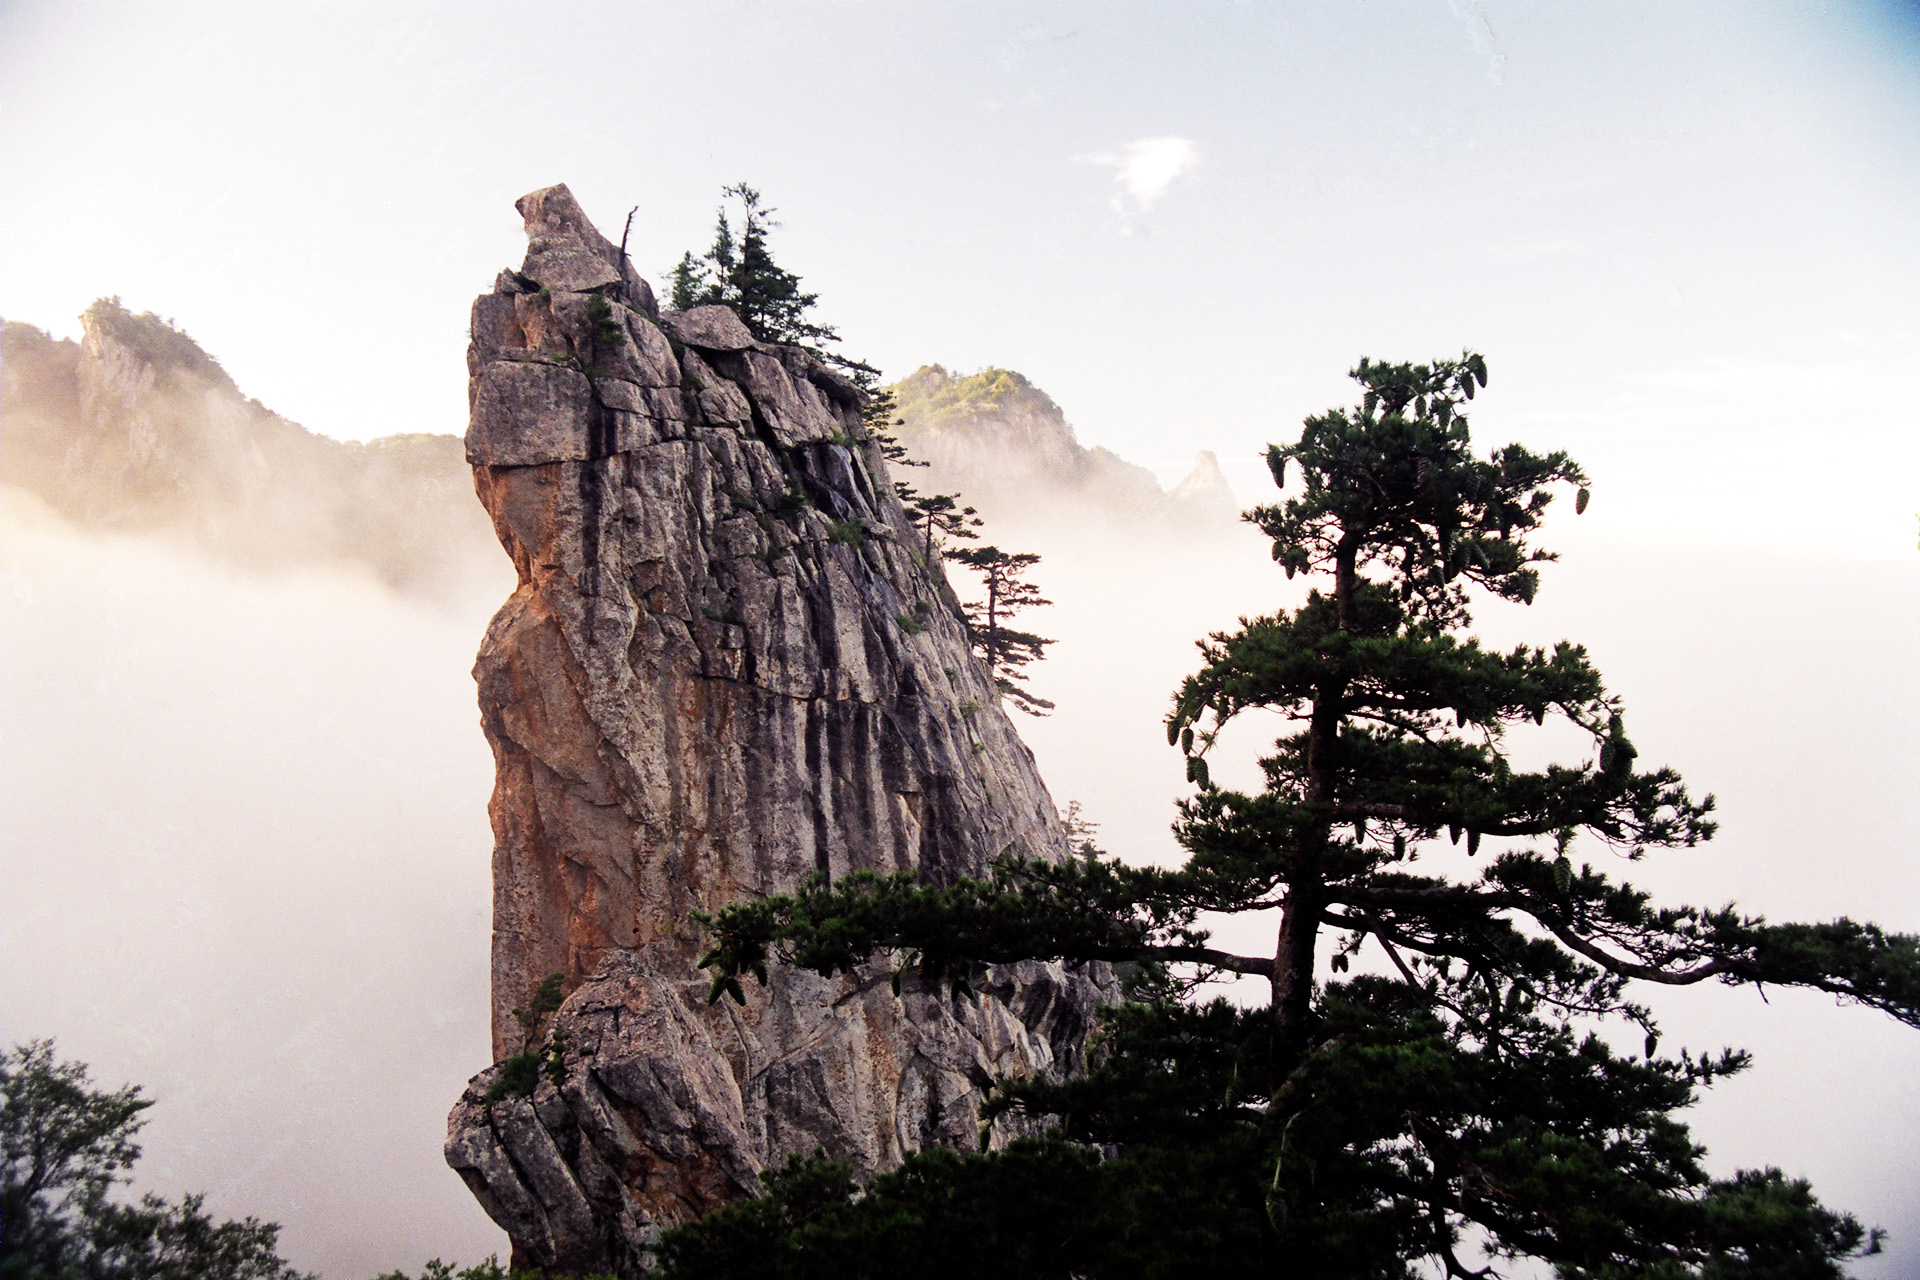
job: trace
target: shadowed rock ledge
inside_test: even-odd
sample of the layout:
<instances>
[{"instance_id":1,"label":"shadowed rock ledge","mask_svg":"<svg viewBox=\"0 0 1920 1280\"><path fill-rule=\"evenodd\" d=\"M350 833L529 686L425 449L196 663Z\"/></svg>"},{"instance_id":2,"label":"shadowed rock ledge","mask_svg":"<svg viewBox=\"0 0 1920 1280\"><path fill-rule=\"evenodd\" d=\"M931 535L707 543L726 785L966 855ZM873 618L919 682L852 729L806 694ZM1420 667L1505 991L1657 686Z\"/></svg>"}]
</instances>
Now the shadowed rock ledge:
<instances>
[{"instance_id":1,"label":"shadowed rock ledge","mask_svg":"<svg viewBox=\"0 0 1920 1280\"><path fill-rule=\"evenodd\" d=\"M978 871L1001 852L1068 856L1055 808L975 658L940 565L919 563L879 452L861 429L858 391L802 350L757 343L727 309L660 314L649 291L560 185L521 198L530 252L473 306L468 454L479 494L518 573L518 587L491 623L475 667L485 732L496 756L492 1045L495 1059L558 1043L560 1065L527 1094L486 1099L502 1068L476 1076L450 1116L447 1159L512 1239L516 1263L565 1272L641 1273L659 1229L759 1190L763 1170L820 1146L872 1173L929 1144L975 1145L982 1089L998 1076L1076 1070L1107 976L1034 963L986 972L969 998L908 982L894 996L883 968L832 981L779 968L740 1005L708 1005L692 911L791 889L812 873L913 869L939 881ZM518 1017L549 973L564 973L564 1003L527 1032Z\"/></svg>"}]
</instances>

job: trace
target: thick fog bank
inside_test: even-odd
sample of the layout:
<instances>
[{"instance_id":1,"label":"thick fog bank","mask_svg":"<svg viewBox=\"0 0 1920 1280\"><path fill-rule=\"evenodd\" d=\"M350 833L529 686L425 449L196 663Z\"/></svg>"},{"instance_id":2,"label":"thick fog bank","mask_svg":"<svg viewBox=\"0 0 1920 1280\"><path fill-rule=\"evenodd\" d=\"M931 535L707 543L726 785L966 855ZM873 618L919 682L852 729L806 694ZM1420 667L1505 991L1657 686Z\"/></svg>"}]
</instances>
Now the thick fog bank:
<instances>
[{"instance_id":1,"label":"thick fog bank","mask_svg":"<svg viewBox=\"0 0 1920 1280\"><path fill-rule=\"evenodd\" d=\"M79 533L29 497L7 491L2 512L0 870L6 880L0 1009L9 1037L52 1034L107 1081L145 1081L157 1097L142 1177L164 1190L209 1189L221 1211L278 1218L293 1259L342 1280L437 1255L478 1258L500 1240L438 1156L446 1102L485 1059L489 762L465 674L493 598L429 607L339 570L251 577L131 536ZM1778 918L1869 916L1895 928L1920 928L1920 875L1908 853L1916 820L1916 569L1903 564L1856 568L1700 552L1677 574L1674 550L1567 539L1534 609L1483 609L1480 629L1496 643L1581 639L1627 704L1637 744L1721 799L1722 835L1709 846L1609 868L1691 902L1737 901ZM1250 529L1183 535L1002 521L992 536L1046 556L1037 576L1056 604L1031 620L1059 642L1032 685L1060 705L1051 718L1020 722L1058 801L1081 800L1111 851L1136 859L1176 856L1167 827L1184 784L1160 718L1201 634L1298 599ZM1920 1222L1907 1193L1920 1169L1907 1136L1920 1126L1912 1033L1878 1014L1811 997L1713 989L1660 994L1672 1044L1752 1046L1757 1068L1715 1089L1693 1119L1717 1169L1768 1161L1812 1178L1827 1200L1894 1230L1890 1254L1861 1275L1909 1275L1920 1256ZM1271 723L1222 745L1219 772L1244 784ZM1251 923L1240 945L1270 946L1265 923Z\"/></svg>"},{"instance_id":2,"label":"thick fog bank","mask_svg":"<svg viewBox=\"0 0 1920 1280\"><path fill-rule=\"evenodd\" d=\"M0 922L0 1025L9 1041L51 1035L103 1083L142 1082L154 1098L137 1182L170 1194L204 1189L218 1213L280 1220L286 1256L329 1277L355 1278L436 1255L480 1258L504 1243L440 1156L447 1102L488 1058L489 831L484 808L492 774L467 672L480 630L512 581L503 561L498 596L430 606L400 595L364 574L322 567L270 575L241 573L156 538L80 532L31 495L0 489Z\"/></svg>"}]
</instances>

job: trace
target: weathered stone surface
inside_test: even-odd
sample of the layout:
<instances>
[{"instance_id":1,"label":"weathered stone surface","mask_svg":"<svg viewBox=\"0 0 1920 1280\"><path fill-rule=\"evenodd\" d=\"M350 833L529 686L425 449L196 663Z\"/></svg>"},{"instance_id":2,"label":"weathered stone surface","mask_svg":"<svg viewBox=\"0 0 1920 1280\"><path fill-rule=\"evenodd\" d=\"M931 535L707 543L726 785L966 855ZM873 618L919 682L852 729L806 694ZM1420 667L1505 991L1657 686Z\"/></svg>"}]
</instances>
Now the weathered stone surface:
<instances>
[{"instance_id":1,"label":"weathered stone surface","mask_svg":"<svg viewBox=\"0 0 1920 1280\"><path fill-rule=\"evenodd\" d=\"M531 244L521 274L541 286L556 291L582 292L619 284L622 280L617 251L591 224L564 183L523 196L515 208L522 214Z\"/></svg>"},{"instance_id":2,"label":"weathered stone surface","mask_svg":"<svg viewBox=\"0 0 1920 1280\"><path fill-rule=\"evenodd\" d=\"M499 361L485 367L476 382L466 452L470 464L530 465L589 457L595 407L594 386L575 369L546 364Z\"/></svg>"},{"instance_id":3,"label":"weathered stone surface","mask_svg":"<svg viewBox=\"0 0 1920 1280\"><path fill-rule=\"evenodd\" d=\"M672 337L686 345L710 351L742 351L752 349L758 345L745 325L731 309L722 306L706 305L691 308L684 312L669 312L661 315L661 324Z\"/></svg>"},{"instance_id":4,"label":"weathered stone surface","mask_svg":"<svg viewBox=\"0 0 1920 1280\"><path fill-rule=\"evenodd\" d=\"M758 1190L763 1170L820 1146L871 1174L930 1144L974 1145L982 1090L996 1078L1076 1069L1107 976L1034 963L984 972L967 998L906 981L895 996L883 965L833 981L779 967L739 1005L708 1005L694 911L794 888L809 875L911 869L936 881L982 870L998 854L1067 855L1055 809L976 659L940 566L919 564L878 449L864 438L857 392L801 351L753 343L732 313L710 307L652 318L649 297L553 268L562 239L594 255L605 245L562 187L523 198L531 242L528 263L475 306L470 452L478 491L519 574L519 586L491 624L476 665L484 727L495 754L494 1054L502 1060L532 1044L564 1043L562 1079L543 1078L530 1096L485 1100L501 1068L477 1076L451 1115L447 1158L513 1240L517 1260L561 1271L642 1272L659 1229ZM563 1006L528 1039L515 1013L550 973L565 974Z\"/></svg>"}]
</instances>

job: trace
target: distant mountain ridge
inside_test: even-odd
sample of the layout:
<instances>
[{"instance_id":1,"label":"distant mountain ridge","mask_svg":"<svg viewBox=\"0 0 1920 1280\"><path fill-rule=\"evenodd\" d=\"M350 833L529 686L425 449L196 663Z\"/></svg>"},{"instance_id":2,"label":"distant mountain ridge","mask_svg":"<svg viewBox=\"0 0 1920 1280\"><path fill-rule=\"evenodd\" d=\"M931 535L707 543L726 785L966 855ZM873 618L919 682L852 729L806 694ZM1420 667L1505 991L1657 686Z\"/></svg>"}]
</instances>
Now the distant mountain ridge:
<instances>
[{"instance_id":1,"label":"distant mountain ridge","mask_svg":"<svg viewBox=\"0 0 1920 1280\"><path fill-rule=\"evenodd\" d=\"M892 385L902 422L896 433L912 457L928 464L925 484L906 476L917 488L958 492L992 522L1017 524L1105 520L1128 526L1196 528L1232 524L1240 509L1212 452L1199 453L1192 472L1171 490L1164 490L1152 472L1100 446L1082 447L1061 409L1048 395L1019 372L991 367L970 375L956 375L933 363ZM1037 507L1032 499L1044 495L1047 503Z\"/></svg>"},{"instance_id":2,"label":"distant mountain ridge","mask_svg":"<svg viewBox=\"0 0 1920 1280\"><path fill-rule=\"evenodd\" d=\"M326 563L357 566L399 590L438 596L496 583L500 554L489 521L476 500L458 436L421 434L392 436L361 444L316 435L244 395L219 363L186 334L152 313L133 314L116 299L103 299L83 314L84 337L77 343L13 321L0 328L0 483L31 491L79 526L164 535L247 569L272 569Z\"/></svg>"},{"instance_id":3,"label":"distant mountain ridge","mask_svg":"<svg viewBox=\"0 0 1920 1280\"><path fill-rule=\"evenodd\" d=\"M17 322L0 323L0 484L30 492L79 526L173 538L238 566L259 570L323 564L355 566L402 592L443 597L479 586L490 593L500 570L496 536L477 500L459 437L422 433L349 443L313 433L246 396L219 362L183 331L151 312L133 313L116 298L98 300L82 317L84 336L78 343ZM1016 533L1052 527L1200 530L1231 525L1239 509L1212 453L1201 453L1190 476L1169 491L1147 470L1102 447L1084 448L1057 403L1018 372L996 368L959 376L934 363L896 383L903 445L929 467L900 475L921 490L960 493L998 528Z\"/></svg>"}]
</instances>

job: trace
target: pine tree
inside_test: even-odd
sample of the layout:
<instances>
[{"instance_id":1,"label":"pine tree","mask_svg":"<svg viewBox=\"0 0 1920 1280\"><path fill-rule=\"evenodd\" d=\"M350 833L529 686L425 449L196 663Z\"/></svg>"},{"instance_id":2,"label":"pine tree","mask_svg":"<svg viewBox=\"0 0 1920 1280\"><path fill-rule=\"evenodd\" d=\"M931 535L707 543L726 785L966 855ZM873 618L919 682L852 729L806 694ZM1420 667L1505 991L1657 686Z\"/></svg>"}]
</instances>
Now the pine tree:
<instances>
[{"instance_id":1,"label":"pine tree","mask_svg":"<svg viewBox=\"0 0 1920 1280\"><path fill-rule=\"evenodd\" d=\"M936 549L944 551L952 540L976 540L983 523L974 508L962 505L958 493L921 494L907 482L895 479L893 487L922 543L921 558L931 560ZM912 458L895 431L905 423L898 415L897 396L891 389L875 386L869 392L870 398L863 411L863 424L887 463L894 467L925 467L930 464Z\"/></svg>"},{"instance_id":2,"label":"pine tree","mask_svg":"<svg viewBox=\"0 0 1920 1280\"><path fill-rule=\"evenodd\" d=\"M1531 603L1548 553L1531 544L1557 489L1588 502L1585 475L1564 453L1471 450L1465 409L1487 378L1481 357L1426 365L1360 363L1361 404L1309 418L1298 441L1268 452L1281 500L1250 512L1286 573L1316 580L1304 603L1211 636L1166 723L1194 785L1175 829L1189 860L1174 870L1006 857L988 879L924 885L911 876L858 875L724 911L709 924L714 998L777 959L831 975L886 956L907 981L967 989L978 966L1040 957L1118 965L1126 998L1106 1013L1097 1068L1071 1082L1001 1081L986 1113L1047 1119L1052 1135L979 1156L927 1153L857 1195L833 1192L831 1161L797 1162L759 1200L670 1234L663 1250L674 1278L869 1274L917 1249L937 1276L995 1274L976 1237L1042 1276L1135 1277L1213 1272L1326 1278L1503 1275L1539 1259L1567 1279L1833 1277L1880 1238L1773 1168L1710 1178L1678 1113L1747 1055L1666 1053L1637 984L1805 986L1920 1026L1920 939L1850 920L1776 925L1727 907L1666 906L1577 856L1597 847L1632 859L1711 838L1711 797L1695 801L1673 769L1640 767L1623 708L1577 644L1489 651L1469 634L1473 597ZM1207 765L1223 726L1251 709L1277 712L1289 726L1260 763L1265 786L1250 793L1216 785ZM1279 911L1272 954L1240 955L1214 948L1200 917ZM1584 745L1569 760L1532 769L1515 765L1508 740L1552 721ZM1269 998L1256 1008L1204 999L1199 981L1223 973L1264 979ZM733 1266L726 1250L752 1236L761 1270Z\"/></svg>"},{"instance_id":3,"label":"pine tree","mask_svg":"<svg viewBox=\"0 0 1920 1280\"><path fill-rule=\"evenodd\" d=\"M723 188L713 244L699 260L687 252L670 275L669 300L674 309L713 304L731 307L757 340L802 346L838 363L870 368L848 358L829 354L822 348L839 340L837 330L808 318L819 297L801 288L799 277L773 260L769 233L780 225L758 191L744 182ZM738 208L740 230L736 236L728 202Z\"/></svg>"},{"instance_id":4,"label":"pine tree","mask_svg":"<svg viewBox=\"0 0 1920 1280\"><path fill-rule=\"evenodd\" d=\"M964 606L975 648L988 667L998 690L1028 714L1043 715L1055 705L1030 693L1024 686L1026 668L1041 657L1054 640L1011 627L1008 620L1026 610L1051 604L1025 576L1042 558L1034 553L1009 553L990 545L958 549L951 558L979 573L985 597Z\"/></svg>"},{"instance_id":5,"label":"pine tree","mask_svg":"<svg viewBox=\"0 0 1920 1280\"><path fill-rule=\"evenodd\" d=\"M904 504L922 541L922 556L930 559L936 550L944 552L949 549L952 540L978 540L978 531L984 524L973 507L960 505L960 494L951 494L904 495Z\"/></svg>"},{"instance_id":6,"label":"pine tree","mask_svg":"<svg viewBox=\"0 0 1920 1280\"><path fill-rule=\"evenodd\" d=\"M901 424L894 394L882 387L875 366L830 349L838 340L837 330L808 318L818 295L801 289L799 277L774 262L768 233L779 225L759 192L744 182L723 189L713 243L700 259L686 252L669 276L669 305L676 310L715 304L732 308L757 340L796 345L840 368L868 398L862 424L889 464L908 467L926 465L912 459L893 431ZM1048 603L1022 577L1038 556L1010 556L991 547L971 549L958 558L982 573L988 595L975 630L1000 690L1024 710L1040 715L1054 705L1025 691L1023 670L1053 641L1004 626L1004 619L1025 608ZM921 494L905 481L894 481L895 491L921 539L923 559L955 540L976 540L983 523L973 508L962 504L958 493ZM737 204L740 228L737 236L727 201Z\"/></svg>"},{"instance_id":7,"label":"pine tree","mask_svg":"<svg viewBox=\"0 0 1920 1280\"><path fill-rule=\"evenodd\" d=\"M904 444L898 438L897 429L904 425L904 419L899 416L897 395L890 389L875 385L865 388L869 397L862 409L862 422L869 438L878 449L886 463L893 468L927 467L928 463L912 458ZM892 485L903 506L910 511L919 495L909 483L895 479Z\"/></svg>"},{"instance_id":8,"label":"pine tree","mask_svg":"<svg viewBox=\"0 0 1920 1280\"><path fill-rule=\"evenodd\" d=\"M836 329L808 318L818 295L801 289L799 276L778 265L772 254L768 233L779 225L759 192L744 182L723 189L713 242L702 256L687 251L668 275L669 308L682 311L699 305L723 305L734 309L756 339L800 346L839 369L869 398L862 414L866 430L892 468L927 466L911 457L894 432L904 421L898 417L897 397L883 386L876 366L832 349L839 339ZM921 538L925 559L954 539L975 539L982 522L973 508L963 505L959 493L921 494L907 481L894 480L894 488ZM727 201L737 204L740 230L737 235Z\"/></svg>"},{"instance_id":9,"label":"pine tree","mask_svg":"<svg viewBox=\"0 0 1920 1280\"><path fill-rule=\"evenodd\" d=\"M669 275L668 297L670 310L683 311L705 304L712 295L703 262L695 258L692 252L687 251Z\"/></svg>"}]
</instances>

